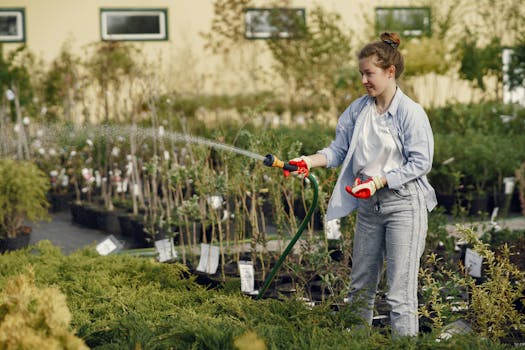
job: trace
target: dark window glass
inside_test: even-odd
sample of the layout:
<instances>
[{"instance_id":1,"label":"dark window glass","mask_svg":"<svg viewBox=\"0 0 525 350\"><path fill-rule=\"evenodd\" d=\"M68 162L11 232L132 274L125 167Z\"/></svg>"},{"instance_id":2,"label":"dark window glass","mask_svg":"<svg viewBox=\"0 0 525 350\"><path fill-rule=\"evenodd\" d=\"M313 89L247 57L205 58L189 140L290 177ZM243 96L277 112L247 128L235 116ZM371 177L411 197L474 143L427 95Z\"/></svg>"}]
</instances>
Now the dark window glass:
<instances>
[{"instance_id":1,"label":"dark window glass","mask_svg":"<svg viewBox=\"0 0 525 350\"><path fill-rule=\"evenodd\" d=\"M107 34L111 35L122 34L159 34L161 30L160 27L160 20L159 16L135 15L108 15L107 20Z\"/></svg>"},{"instance_id":2,"label":"dark window glass","mask_svg":"<svg viewBox=\"0 0 525 350\"><path fill-rule=\"evenodd\" d=\"M19 35L18 31L17 20L17 16L0 16L0 35L5 36L15 36Z\"/></svg>"},{"instance_id":3,"label":"dark window glass","mask_svg":"<svg viewBox=\"0 0 525 350\"><path fill-rule=\"evenodd\" d=\"M304 9L278 8L270 9L249 9L245 10L245 36L248 38L295 38L301 36L305 27L305 13Z\"/></svg>"},{"instance_id":4,"label":"dark window glass","mask_svg":"<svg viewBox=\"0 0 525 350\"><path fill-rule=\"evenodd\" d=\"M430 36L431 33L430 8L426 7L416 8L396 8L376 8L376 28L379 33L384 31L393 32L397 32L404 36L411 37Z\"/></svg>"}]
</instances>

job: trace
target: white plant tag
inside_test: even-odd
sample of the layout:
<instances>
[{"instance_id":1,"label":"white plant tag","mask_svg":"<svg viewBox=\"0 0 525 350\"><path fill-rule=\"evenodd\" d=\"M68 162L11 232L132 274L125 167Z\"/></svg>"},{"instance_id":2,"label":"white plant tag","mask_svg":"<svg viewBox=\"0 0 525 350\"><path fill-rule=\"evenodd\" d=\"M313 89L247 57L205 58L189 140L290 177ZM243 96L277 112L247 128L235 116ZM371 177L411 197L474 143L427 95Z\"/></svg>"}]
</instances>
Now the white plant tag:
<instances>
[{"instance_id":1,"label":"white plant tag","mask_svg":"<svg viewBox=\"0 0 525 350\"><path fill-rule=\"evenodd\" d=\"M122 249L123 245L112 235L110 235L96 246L96 249L99 254L104 256L116 251Z\"/></svg>"},{"instance_id":2,"label":"white plant tag","mask_svg":"<svg viewBox=\"0 0 525 350\"><path fill-rule=\"evenodd\" d=\"M510 195L513 193L515 185L515 177L505 177L503 178L504 188L504 192L506 195Z\"/></svg>"},{"instance_id":3,"label":"white plant tag","mask_svg":"<svg viewBox=\"0 0 525 350\"><path fill-rule=\"evenodd\" d=\"M326 223L325 228L325 234L327 239L336 240L340 238L341 237L340 224L340 219L335 219L327 221L325 218Z\"/></svg>"},{"instance_id":4,"label":"white plant tag","mask_svg":"<svg viewBox=\"0 0 525 350\"><path fill-rule=\"evenodd\" d=\"M138 197L140 194L141 193L140 188L138 184L133 184L132 188L133 190L132 189L133 196Z\"/></svg>"},{"instance_id":5,"label":"white plant tag","mask_svg":"<svg viewBox=\"0 0 525 350\"><path fill-rule=\"evenodd\" d=\"M459 319L443 327L443 330L439 337L435 340L438 342L449 339L453 336L456 335L460 335L467 334L472 332L472 329L468 323L461 319Z\"/></svg>"},{"instance_id":6,"label":"white plant tag","mask_svg":"<svg viewBox=\"0 0 525 350\"><path fill-rule=\"evenodd\" d=\"M174 238L168 238L164 239L155 241L155 247L159 255L158 257L158 261L160 262L164 262L172 260L177 258L177 253L174 246L173 239Z\"/></svg>"},{"instance_id":7,"label":"white plant tag","mask_svg":"<svg viewBox=\"0 0 525 350\"><path fill-rule=\"evenodd\" d=\"M481 271L483 258L477 253L469 248L466 249L465 258L465 267L470 275L473 277L480 278L481 276Z\"/></svg>"},{"instance_id":8,"label":"white plant tag","mask_svg":"<svg viewBox=\"0 0 525 350\"><path fill-rule=\"evenodd\" d=\"M218 209L222 207L223 200L222 196L216 195L210 195L212 196L208 196L207 200L209 205L213 208L211 209Z\"/></svg>"},{"instance_id":9,"label":"white plant tag","mask_svg":"<svg viewBox=\"0 0 525 350\"><path fill-rule=\"evenodd\" d=\"M196 271L204 272L209 274L213 274L217 271L219 260L219 248L215 246L211 246L208 244L201 243L201 251L199 263Z\"/></svg>"},{"instance_id":10,"label":"white plant tag","mask_svg":"<svg viewBox=\"0 0 525 350\"><path fill-rule=\"evenodd\" d=\"M254 269L252 261L239 261L238 264L241 282L241 291L245 293L254 293Z\"/></svg>"}]
</instances>

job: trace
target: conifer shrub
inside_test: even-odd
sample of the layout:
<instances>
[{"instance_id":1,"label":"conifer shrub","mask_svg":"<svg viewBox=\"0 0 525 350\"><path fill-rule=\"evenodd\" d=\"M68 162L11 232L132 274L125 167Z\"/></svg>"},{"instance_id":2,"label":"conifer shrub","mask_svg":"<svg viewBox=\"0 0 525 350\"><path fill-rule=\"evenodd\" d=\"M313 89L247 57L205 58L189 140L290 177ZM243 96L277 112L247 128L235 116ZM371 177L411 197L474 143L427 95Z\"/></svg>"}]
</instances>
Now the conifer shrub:
<instances>
[{"instance_id":1,"label":"conifer shrub","mask_svg":"<svg viewBox=\"0 0 525 350\"><path fill-rule=\"evenodd\" d=\"M386 328L355 329L355 310L350 306L336 312L328 302L313 307L293 298L255 300L240 293L240 287L232 288L233 282L226 288L209 289L198 284L185 266L178 263L159 263L155 259L121 255L100 256L90 247L65 256L47 240L31 247L0 256L0 290L14 292L11 279L26 275L27 265L33 266L34 287L28 295L37 295L36 290L50 290L62 294L60 307L47 307L46 322L63 327L68 324L65 310L69 307L71 318L68 328L91 349L246 349L246 339L262 349L497 349L511 348L507 345L481 337L476 333L463 336L454 336L448 340L435 342L439 333L424 333L420 337L392 340ZM26 334L36 333L42 323L27 323ZM77 346L61 347L68 349L85 349L84 343ZM0 325L7 309L0 307ZM18 316L21 309L10 309L10 314ZM73 339L64 336L60 341ZM36 305L29 303L30 309ZM49 349L44 346L35 348Z\"/></svg>"},{"instance_id":2,"label":"conifer shrub","mask_svg":"<svg viewBox=\"0 0 525 350\"><path fill-rule=\"evenodd\" d=\"M0 349L30 350L37 349L61 349L82 350L88 348L81 339L77 337L70 328L71 314L66 303L66 296L56 287L48 287L38 288L35 284L34 272L30 269L25 273L11 277L0 295Z\"/></svg>"}]
</instances>

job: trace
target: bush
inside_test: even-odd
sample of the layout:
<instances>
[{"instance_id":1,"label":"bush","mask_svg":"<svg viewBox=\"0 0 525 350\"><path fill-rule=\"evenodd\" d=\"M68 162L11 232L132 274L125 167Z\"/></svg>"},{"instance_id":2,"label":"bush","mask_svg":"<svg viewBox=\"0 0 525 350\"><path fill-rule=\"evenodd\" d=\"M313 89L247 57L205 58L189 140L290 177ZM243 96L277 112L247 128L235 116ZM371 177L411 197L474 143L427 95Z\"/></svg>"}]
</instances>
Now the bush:
<instances>
[{"instance_id":1,"label":"bush","mask_svg":"<svg viewBox=\"0 0 525 350\"><path fill-rule=\"evenodd\" d=\"M185 267L179 264L162 264L150 259L121 255L98 256L92 247L65 256L48 242L40 242L37 246L0 256L0 289L6 289L7 280L24 272L28 264L33 266L36 286L41 290L53 285L65 295L72 317L71 325L91 349L147 348L152 349L234 349L234 341L249 333L264 342L268 349L337 349L348 348L371 349L430 349L436 347L435 334L425 334L416 338L393 340L379 331L365 332L347 330L355 316L351 308L344 311L334 312L328 302L312 308L300 301L291 299L275 300L255 300L240 294L240 284L237 279L237 288L219 289L206 289L196 284L194 278L189 276ZM481 338L475 334L455 337L439 343L439 349L473 348L478 349L503 349L502 345Z\"/></svg>"},{"instance_id":2,"label":"bush","mask_svg":"<svg viewBox=\"0 0 525 350\"><path fill-rule=\"evenodd\" d=\"M9 238L13 238L17 236L18 232L22 226L24 220L33 221L47 219L48 215L47 209L49 205L46 195L49 187L48 178L37 166L30 162L26 161L19 161L7 159L0 159L0 207L2 211L2 215L0 215L0 237L5 236Z\"/></svg>"},{"instance_id":3,"label":"bush","mask_svg":"<svg viewBox=\"0 0 525 350\"><path fill-rule=\"evenodd\" d=\"M69 326L71 319L71 315L66 304L66 296L55 287L48 287L40 288L36 287L34 273L31 269L26 273L12 277L7 283L4 290L0 294L0 348L25 350L40 349L66 349L77 350L88 349L82 340L77 337L70 331Z\"/></svg>"}]
</instances>

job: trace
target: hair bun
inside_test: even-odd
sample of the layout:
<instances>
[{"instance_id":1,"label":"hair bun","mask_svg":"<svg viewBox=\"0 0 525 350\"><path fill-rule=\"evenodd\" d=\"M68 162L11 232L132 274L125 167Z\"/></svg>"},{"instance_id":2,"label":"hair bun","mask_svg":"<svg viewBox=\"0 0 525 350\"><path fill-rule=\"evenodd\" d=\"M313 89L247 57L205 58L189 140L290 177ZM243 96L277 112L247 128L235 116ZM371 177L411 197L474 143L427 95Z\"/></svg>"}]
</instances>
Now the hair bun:
<instances>
[{"instance_id":1,"label":"hair bun","mask_svg":"<svg viewBox=\"0 0 525 350\"><path fill-rule=\"evenodd\" d=\"M400 38L399 34L398 34L394 32L387 33L389 32L385 32L380 35L380 39L385 43L392 47L392 48L397 49L401 41Z\"/></svg>"}]
</instances>

